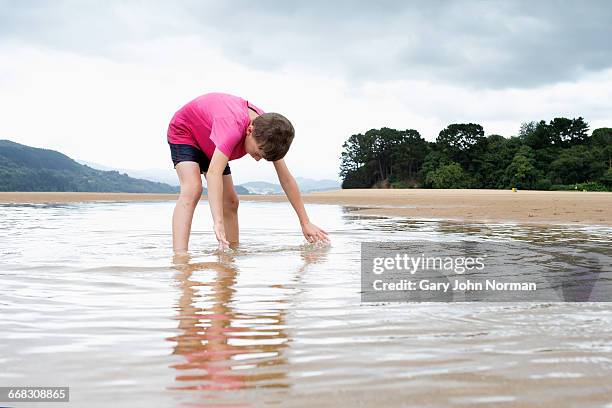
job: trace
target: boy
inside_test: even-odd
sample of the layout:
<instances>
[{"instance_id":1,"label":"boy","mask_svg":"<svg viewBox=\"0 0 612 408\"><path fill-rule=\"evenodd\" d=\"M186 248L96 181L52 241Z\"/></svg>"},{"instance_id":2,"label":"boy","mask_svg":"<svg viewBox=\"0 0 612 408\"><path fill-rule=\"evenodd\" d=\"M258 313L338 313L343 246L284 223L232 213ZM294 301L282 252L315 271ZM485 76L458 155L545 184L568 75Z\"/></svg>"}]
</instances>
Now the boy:
<instances>
[{"instance_id":1,"label":"boy","mask_svg":"<svg viewBox=\"0 0 612 408\"><path fill-rule=\"evenodd\" d=\"M294 136L294 127L285 117L277 113L266 113L246 100L236 96L220 93L209 93L192 100L175 113L168 128L167 139L170 146L172 160L180 181L180 194L173 213L173 247L176 252L187 252L193 214L202 193L201 173L206 176L208 191L208 199L214 223L214 230L220 249L238 245L239 234L237 212L239 200L234 188L228 161L240 158L247 153L257 161L262 158L273 162L282 188L296 212L304 235L309 242L328 239L327 233L309 221L296 181L290 173L283 159L289 148Z\"/></svg>"}]
</instances>

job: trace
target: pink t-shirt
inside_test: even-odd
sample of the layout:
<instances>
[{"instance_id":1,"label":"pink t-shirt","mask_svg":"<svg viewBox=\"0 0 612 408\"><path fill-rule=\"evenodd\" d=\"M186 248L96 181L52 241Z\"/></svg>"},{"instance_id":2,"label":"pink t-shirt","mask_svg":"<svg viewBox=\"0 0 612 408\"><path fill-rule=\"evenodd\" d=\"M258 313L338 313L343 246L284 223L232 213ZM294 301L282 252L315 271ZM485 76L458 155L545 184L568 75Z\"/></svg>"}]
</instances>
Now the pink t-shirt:
<instances>
[{"instance_id":1,"label":"pink t-shirt","mask_svg":"<svg viewBox=\"0 0 612 408\"><path fill-rule=\"evenodd\" d=\"M175 113L170 123L167 134L168 142L174 144L186 144L194 146L203 151L208 158L211 158L216 147L232 161L245 155L244 142L247 127L250 123L249 107L253 108L258 114L263 114L264 112L243 98L223 93L210 93L198 97L185 105Z\"/></svg>"}]
</instances>

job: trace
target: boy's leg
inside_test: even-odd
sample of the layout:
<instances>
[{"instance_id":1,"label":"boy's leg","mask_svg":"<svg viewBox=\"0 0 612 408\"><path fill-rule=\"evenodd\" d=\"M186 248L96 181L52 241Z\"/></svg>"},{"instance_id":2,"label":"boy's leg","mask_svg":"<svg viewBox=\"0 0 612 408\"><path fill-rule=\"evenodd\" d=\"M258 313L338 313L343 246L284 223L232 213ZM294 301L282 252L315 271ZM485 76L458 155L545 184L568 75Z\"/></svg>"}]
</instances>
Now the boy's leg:
<instances>
[{"instance_id":1,"label":"boy's leg","mask_svg":"<svg viewBox=\"0 0 612 408\"><path fill-rule=\"evenodd\" d=\"M199 163L190 161L184 161L179 163L175 167L179 178L180 186L180 193L174 210L172 222L173 232L173 249L178 252L187 251L192 222L194 211L202 193L202 184Z\"/></svg>"},{"instance_id":2,"label":"boy's leg","mask_svg":"<svg viewBox=\"0 0 612 408\"><path fill-rule=\"evenodd\" d=\"M238 245L239 241L238 211L239 199L235 191L231 174L223 175L223 212L226 237L232 247Z\"/></svg>"}]
</instances>

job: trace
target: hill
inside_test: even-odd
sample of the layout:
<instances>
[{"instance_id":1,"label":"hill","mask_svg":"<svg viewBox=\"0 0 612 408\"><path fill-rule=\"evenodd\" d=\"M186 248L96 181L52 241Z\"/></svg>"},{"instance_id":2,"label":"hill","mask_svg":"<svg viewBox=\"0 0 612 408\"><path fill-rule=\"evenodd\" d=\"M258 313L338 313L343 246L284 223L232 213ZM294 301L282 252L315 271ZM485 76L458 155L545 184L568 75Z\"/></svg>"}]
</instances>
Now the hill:
<instances>
[{"instance_id":1,"label":"hill","mask_svg":"<svg viewBox=\"0 0 612 408\"><path fill-rule=\"evenodd\" d=\"M179 186L179 181L175 170L170 166L167 168L162 169L158 168L142 169L133 169L113 168L102 164L76 159L75 160L79 163L94 169L106 171L117 171L120 173L124 173L131 177L135 178L164 183L173 186Z\"/></svg>"},{"instance_id":2,"label":"hill","mask_svg":"<svg viewBox=\"0 0 612 408\"><path fill-rule=\"evenodd\" d=\"M24 145L7 140L0 140L0 191L65 191L88 192L162 193L176 193L178 188L167 184L134 178L116 171L102 171L80 164L62 153L52 150L36 148Z\"/></svg>"},{"instance_id":3,"label":"hill","mask_svg":"<svg viewBox=\"0 0 612 408\"><path fill-rule=\"evenodd\" d=\"M302 193L340 189L340 185L337 181L331 180L316 180L299 177L295 177L296 181ZM252 182L243 183L239 185L245 188L252 194L261 194L268 195L283 194L282 188L279 184L260 181L254 181Z\"/></svg>"},{"instance_id":4,"label":"hill","mask_svg":"<svg viewBox=\"0 0 612 408\"><path fill-rule=\"evenodd\" d=\"M324 191L340 189L341 187L340 183L334 180L327 179L317 180L306 178L300 177L296 177L296 181L299 186L301 191L306 192Z\"/></svg>"},{"instance_id":5,"label":"hill","mask_svg":"<svg viewBox=\"0 0 612 408\"><path fill-rule=\"evenodd\" d=\"M283 192L281 186L278 184L261 181L254 181L240 184L241 187L249 191L250 194L262 194L266 195L273 194L280 194Z\"/></svg>"}]
</instances>

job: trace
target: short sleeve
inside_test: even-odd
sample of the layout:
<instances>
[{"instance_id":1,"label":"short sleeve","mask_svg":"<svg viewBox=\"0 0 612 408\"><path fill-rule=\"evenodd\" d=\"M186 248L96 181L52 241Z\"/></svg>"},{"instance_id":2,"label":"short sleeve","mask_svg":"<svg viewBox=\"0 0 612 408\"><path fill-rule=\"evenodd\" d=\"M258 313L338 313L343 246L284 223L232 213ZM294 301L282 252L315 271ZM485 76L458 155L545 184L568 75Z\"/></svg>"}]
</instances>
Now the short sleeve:
<instances>
[{"instance_id":1,"label":"short sleeve","mask_svg":"<svg viewBox=\"0 0 612 408\"><path fill-rule=\"evenodd\" d=\"M233 150L240 142L243 136L244 131L234 117L219 117L214 119L211 130L210 139L221 152L230 158Z\"/></svg>"}]
</instances>

